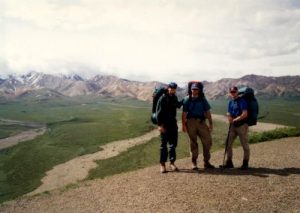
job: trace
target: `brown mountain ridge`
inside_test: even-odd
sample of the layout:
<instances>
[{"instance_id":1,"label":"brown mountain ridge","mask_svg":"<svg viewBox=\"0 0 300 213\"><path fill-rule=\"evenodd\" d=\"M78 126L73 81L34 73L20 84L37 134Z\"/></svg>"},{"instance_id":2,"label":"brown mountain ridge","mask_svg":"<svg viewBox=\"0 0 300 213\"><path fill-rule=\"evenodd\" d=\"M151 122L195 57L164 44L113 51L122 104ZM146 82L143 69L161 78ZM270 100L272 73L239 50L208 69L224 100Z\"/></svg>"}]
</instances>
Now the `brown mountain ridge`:
<instances>
[{"instance_id":1,"label":"brown mountain ridge","mask_svg":"<svg viewBox=\"0 0 300 213\"><path fill-rule=\"evenodd\" d=\"M37 96L39 92L48 93L49 96L72 96L92 95L110 97L126 97L146 101L150 101L152 97L153 88L166 84L158 81L145 82L133 81L126 79L118 78L117 76L109 75L97 75L89 79L85 79L78 75L67 76L63 75L54 75L35 72L29 72L28 74L16 76L11 75L5 79L0 79L0 96L5 97L16 98L24 96L24 94L34 93ZM239 87L246 86L252 87L255 91L257 96L272 97L300 97L300 76L291 76L271 77L256 75L247 75L240 78L226 78L213 82L203 81L206 97L209 99L217 99L226 96L229 87L235 85ZM186 87L178 88L178 95L183 97L186 93Z\"/></svg>"}]
</instances>

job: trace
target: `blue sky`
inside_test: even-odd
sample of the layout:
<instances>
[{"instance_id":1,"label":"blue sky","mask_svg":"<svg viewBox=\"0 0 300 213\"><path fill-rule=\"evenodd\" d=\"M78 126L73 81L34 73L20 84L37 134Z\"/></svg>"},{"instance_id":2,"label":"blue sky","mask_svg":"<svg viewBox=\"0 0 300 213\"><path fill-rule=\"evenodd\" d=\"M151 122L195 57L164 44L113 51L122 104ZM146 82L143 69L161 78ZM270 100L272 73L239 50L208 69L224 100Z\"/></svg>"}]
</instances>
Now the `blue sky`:
<instances>
[{"instance_id":1,"label":"blue sky","mask_svg":"<svg viewBox=\"0 0 300 213\"><path fill-rule=\"evenodd\" d=\"M12 73L25 73L31 70L48 73L61 74L76 73L88 77L98 74L111 74L132 80L147 81L153 80L185 82L192 79L213 81L223 78L236 78L248 74L261 74L269 76L300 75L300 1L275 0L150 0L5 0L0 0L0 77Z\"/></svg>"}]
</instances>

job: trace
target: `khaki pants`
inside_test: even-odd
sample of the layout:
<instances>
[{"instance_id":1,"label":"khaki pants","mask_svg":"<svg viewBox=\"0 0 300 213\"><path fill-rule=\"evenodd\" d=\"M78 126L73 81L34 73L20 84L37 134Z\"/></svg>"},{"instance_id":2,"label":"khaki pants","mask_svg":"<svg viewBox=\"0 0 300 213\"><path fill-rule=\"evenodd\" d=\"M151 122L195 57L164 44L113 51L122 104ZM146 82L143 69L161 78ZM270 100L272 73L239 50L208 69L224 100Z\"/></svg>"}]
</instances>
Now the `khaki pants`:
<instances>
[{"instance_id":1,"label":"khaki pants","mask_svg":"<svg viewBox=\"0 0 300 213\"><path fill-rule=\"evenodd\" d=\"M203 153L204 161L209 161L210 159L210 149L212 145L212 139L211 134L207 125L205 122L201 122L200 119L196 119L192 118L187 120L187 130L190 140L190 148L192 156L192 162L196 163L198 156L199 152L198 148L197 137L199 137L202 143L203 149Z\"/></svg>"},{"instance_id":2,"label":"khaki pants","mask_svg":"<svg viewBox=\"0 0 300 213\"><path fill-rule=\"evenodd\" d=\"M243 124L242 126L236 127L232 125L229 131L228 145L227 152L227 158L228 160L232 160L233 153L232 150L233 143L237 136L239 136L240 142L243 148L244 152L244 160L249 160L250 154L250 150L248 140L248 126L247 124Z\"/></svg>"}]
</instances>

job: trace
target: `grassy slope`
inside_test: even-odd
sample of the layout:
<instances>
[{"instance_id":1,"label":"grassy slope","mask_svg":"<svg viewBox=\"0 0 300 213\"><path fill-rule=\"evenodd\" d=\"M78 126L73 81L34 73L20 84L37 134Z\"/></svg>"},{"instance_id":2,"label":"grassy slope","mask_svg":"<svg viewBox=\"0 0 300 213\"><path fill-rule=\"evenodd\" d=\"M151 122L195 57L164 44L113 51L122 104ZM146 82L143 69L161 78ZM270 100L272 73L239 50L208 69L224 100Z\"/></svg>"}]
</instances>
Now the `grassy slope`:
<instances>
[{"instance_id":1,"label":"grassy slope","mask_svg":"<svg viewBox=\"0 0 300 213\"><path fill-rule=\"evenodd\" d=\"M0 124L0 139L6 138L17 134L24 131L31 129L31 128L26 127L18 125L13 124L13 125Z\"/></svg>"},{"instance_id":2,"label":"grassy slope","mask_svg":"<svg viewBox=\"0 0 300 213\"><path fill-rule=\"evenodd\" d=\"M7 103L0 110L0 117L15 119L37 121L48 121L48 131L44 135L32 140L4 150L0 150L0 202L5 200L10 199L31 191L40 184L40 180L45 174L53 166L71 159L77 156L98 151L99 145L107 143L111 141L133 137L140 135L148 131L151 127L149 121L149 110L148 106L141 102L120 100L118 101L101 99L95 100L86 99L82 100L61 100L56 103L50 102L45 102L41 103L37 102Z\"/></svg>"}]
</instances>

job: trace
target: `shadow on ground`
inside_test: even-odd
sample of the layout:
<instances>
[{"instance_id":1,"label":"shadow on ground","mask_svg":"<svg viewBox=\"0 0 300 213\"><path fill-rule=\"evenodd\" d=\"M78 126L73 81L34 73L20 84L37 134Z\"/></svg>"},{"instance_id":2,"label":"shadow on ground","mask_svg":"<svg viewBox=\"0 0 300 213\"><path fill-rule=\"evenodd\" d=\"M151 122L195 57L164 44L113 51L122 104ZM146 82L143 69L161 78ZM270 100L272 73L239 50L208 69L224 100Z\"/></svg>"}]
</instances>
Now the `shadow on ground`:
<instances>
[{"instance_id":1,"label":"shadow on ground","mask_svg":"<svg viewBox=\"0 0 300 213\"><path fill-rule=\"evenodd\" d=\"M238 168L230 169L223 169L219 168L211 169L200 169L195 171L190 169L179 169L178 173L193 173L197 174L222 175L230 175L234 176L243 175L249 175L261 177L265 177L263 178L269 177L269 175L289 176L290 175L295 174L299 175L300 173L300 168L264 168L262 167L258 168L254 168L252 167L247 170L242 170Z\"/></svg>"}]
</instances>

